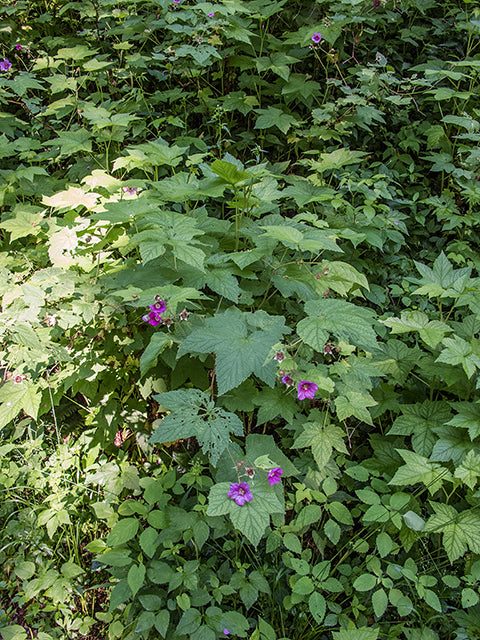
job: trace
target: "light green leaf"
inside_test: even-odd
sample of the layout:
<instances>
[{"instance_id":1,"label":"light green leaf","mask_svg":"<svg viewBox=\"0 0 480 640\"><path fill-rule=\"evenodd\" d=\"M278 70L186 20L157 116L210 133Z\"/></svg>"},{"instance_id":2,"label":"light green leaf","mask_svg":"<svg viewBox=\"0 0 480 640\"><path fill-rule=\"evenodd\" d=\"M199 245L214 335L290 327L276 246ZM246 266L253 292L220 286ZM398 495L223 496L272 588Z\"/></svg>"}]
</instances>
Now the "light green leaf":
<instances>
[{"instance_id":1,"label":"light green leaf","mask_svg":"<svg viewBox=\"0 0 480 640\"><path fill-rule=\"evenodd\" d=\"M472 440L480 434L480 402L460 402L450 403L450 406L458 412L447 424L450 425L463 428L468 429L469 435Z\"/></svg>"},{"instance_id":2,"label":"light green leaf","mask_svg":"<svg viewBox=\"0 0 480 640\"><path fill-rule=\"evenodd\" d=\"M313 455L320 469L322 469L327 465L334 448L341 453L347 453L344 441L346 433L339 427L330 423L327 416L323 418L319 412L311 412L310 418L319 416L317 420L310 422L306 422L303 426L303 431L297 436L292 448L303 448L311 445Z\"/></svg>"},{"instance_id":3,"label":"light green leaf","mask_svg":"<svg viewBox=\"0 0 480 640\"><path fill-rule=\"evenodd\" d=\"M342 169L347 165L360 163L368 155L365 152L353 150L345 148L340 148L333 151L319 154L320 159L318 161L310 159L309 164L312 168L321 173L327 170L336 169Z\"/></svg>"},{"instance_id":4,"label":"light green leaf","mask_svg":"<svg viewBox=\"0 0 480 640\"><path fill-rule=\"evenodd\" d=\"M442 343L445 347L437 358L436 362L442 362L453 365L461 364L468 378L470 378L480 367L480 357L473 352L472 345L458 336L456 335L452 338L444 338Z\"/></svg>"},{"instance_id":5,"label":"light green leaf","mask_svg":"<svg viewBox=\"0 0 480 640\"><path fill-rule=\"evenodd\" d=\"M139 520L136 518L123 518L114 525L107 538L107 545L110 547L114 547L122 545L132 539L137 533L139 526Z\"/></svg>"},{"instance_id":6,"label":"light green leaf","mask_svg":"<svg viewBox=\"0 0 480 640\"><path fill-rule=\"evenodd\" d=\"M413 331L418 331L421 339L431 348L435 348L442 340L446 334L453 330L444 323L437 320L430 321L427 315L418 311L403 311L400 318L389 318L382 322L391 328L393 334L398 334Z\"/></svg>"},{"instance_id":7,"label":"light green leaf","mask_svg":"<svg viewBox=\"0 0 480 640\"><path fill-rule=\"evenodd\" d=\"M460 479L464 483L471 489L473 490L480 475L480 455L479 455L473 451L469 451L459 467L457 467L454 473L455 477Z\"/></svg>"},{"instance_id":8,"label":"light green leaf","mask_svg":"<svg viewBox=\"0 0 480 640\"><path fill-rule=\"evenodd\" d=\"M355 391L347 391L346 396L340 396L335 399L335 408L338 419L342 421L353 415L362 421L373 426L373 422L367 407L375 406L377 403L370 394L364 392L360 393Z\"/></svg>"},{"instance_id":9,"label":"light green leaf","mask_svg":"<svg viewBox=\"0 0 480 640\"><path fill-rule=\"evenodd\" d=\"M448 469L434 462L431 462L426 458L411 451L397 449L398 453L402 456L406 464L398 469L389 484L404 486L405 485L412 485L418 483L423 483L428 489L429 493L433 495L442 485L446 481L452 482L452 475Z\"/></svg>"},{"instance_id":10,"label":"light green leaf","mask_svg":"<svg viewBox=\"0 0 480 640\"><path fill-rule=\"evenodd\" d=\"M41 390L34 383L29 380L24 380L20 383L16 384L12 381L6 382L0 389L0 425L0 430L11 421L22 411L33 418L37 418L42 396Z\"/></svg>"}]
</instances>

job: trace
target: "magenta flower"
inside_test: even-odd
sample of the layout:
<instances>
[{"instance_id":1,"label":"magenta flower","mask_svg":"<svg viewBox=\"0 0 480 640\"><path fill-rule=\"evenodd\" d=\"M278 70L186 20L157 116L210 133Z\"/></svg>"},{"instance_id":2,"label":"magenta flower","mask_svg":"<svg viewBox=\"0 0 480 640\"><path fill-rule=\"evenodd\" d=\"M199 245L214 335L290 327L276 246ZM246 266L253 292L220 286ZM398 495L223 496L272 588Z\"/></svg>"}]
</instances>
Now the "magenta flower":
<instances>
[{"instance_id":1,"label":"magenta flower","mask_svg":"<svg viewBox=\"0 0 480 640\"><path fill-rule=\"evenodd\" d=\"M379 0L373 0L373 8L378 9L376 8L380 8L381 4L381 1Z\"/></svg>"},{"instance_id":2,"label":"magenta flower","mask_svg":"<svg viewBox=\"0 0 480 640\"><path fill-rule=\"evenodd\" d=\"M16 50L18 51L22 50L22 46L19 44L18 43L15 47Z\"/></svg>"},{"instance_id":3,"label":"magenta flower","mask_svg":"<svg viewBox=\"0 0 480 640\"><path fill-rule=\"evenodd\" d=\"M312 382L306 381L300 381L298 384L298 396L297 396L299 400L303 400L307 398L309 399L313 399L317 390L319 386Z\"/></svg>"},{"instance_id":4,"label":"magenta flower","mask_svg":"<svg viewBox=\"0 0 480 640\"><path fill-rule=\"evenodd\" d=\"M143 316L144 321L149 323L150 325L155 327L162 323L162 318L160 314L155 312L156 311L152 311L148 314Z\"/></svg>"},{"instance_id":5,"label":"magenta flower","mask_svg":"<svg viewBox=\"0 0 480 640\"><path fill-rule=\"evenodd\" d=\"M163 313L166 309L166 303L160 299L152 305L149 305L149 309L153 312L157 314L159 314Z\"/></svg>"},{"instance_id":6,"label":"magenta flower","mask_svg":"<svg viewBox=\"0 0 480 640\"><path fill-rule=\"evenodd\" d=\"M131 194L134 194L138 189L138 187L134 187L126 186L122 188L125 193Z\"/></svg>"},{"instance_id":7,"label":"magenta flower","mask_svg":"<svg viewBox=\"0 0 480 640\"><path fill-rule=\"evenodd\" d=\"M273 469L268 472L268 481L271 486L276 485L274 484L280 483L282 474L283 474L283 469L279 467Z\"/></svg>"},{"instance_id":8,"label":"magenta flower","mask_svg":"<svg viewBox=\"0 0 480 640\"><path fill-rule=\"evenodd\" d=\"M215 13L213 12L211 13L210 14L209 12L208 17L214 17L215 15ZM225 634L225 629L224 632Z\"/></svg>"},{"instance_id":9,"label":"magenta flower","mask_svg":"<svg viewBox=\"0 0 480 640\"><path fill-rule=\"evenodd\" d=\"M273 359L280 363L285 359L285 355L283 351L277 351L274 356Z\"/></svg>"},{"instance_id":10,"label":"magenta flower","mask_svg":"<svg viewBox=\"0 0 480 640\"><path fill-rule=\"evenodd\" d=\"M312 36L312 41L317 44L321 42L322 38L322 37L321 33L317 32L314 32Z\"/></svg>"},{"instance_id":11,"label":"magenta flower","mask_svg":"<svg viewBox=\"0 0 480 640\"><path fill-rule=\"evenodd\" d=\"M246 482L242 482L238 483L234 483L230 484L230 489L227 495L229 498L233 499L238 506L243 506L245 502L249 502L253 500L253 496L251 492L249 484Z\"/></svg>"},{"instance_id":12,"label":"magenta flower","mask_svg":"<svg viewBox=\"0 0 480 640\"><path fill-rule=\"evenodd\" d=\"M223 634L226 636L230 635L230 634L229 630L225 628L224 630L223 628Z\"/></svg>"},{"instance_id":13,"label":"magenta flower","mask_svg":"<svg viewBox=\"0 0 480 640\"><path fill-rule=\"evenodd\" d=\"M294 385L294 381L292 377L288 375L284 375L282 378L282 382L289 387Z\"/></svg>"},{"instance_id":14,"label":"magenta flower","mask_svg":"<svg viewBox=\"0 0 480 640\"><path fill-rule=\"evenodd\" d=\"M12 65L9 60L5 58L1 61L0 62L0 71L8 71L11 67Z\"/></svg>"}]
</instances>

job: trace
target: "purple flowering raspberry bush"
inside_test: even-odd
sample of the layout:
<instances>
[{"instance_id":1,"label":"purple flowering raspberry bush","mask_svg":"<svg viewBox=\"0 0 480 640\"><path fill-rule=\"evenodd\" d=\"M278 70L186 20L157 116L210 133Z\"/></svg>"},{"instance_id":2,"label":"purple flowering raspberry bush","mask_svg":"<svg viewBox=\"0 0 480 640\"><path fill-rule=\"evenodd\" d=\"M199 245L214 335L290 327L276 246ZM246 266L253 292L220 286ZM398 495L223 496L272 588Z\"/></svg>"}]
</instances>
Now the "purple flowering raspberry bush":
<instances>
[{"instance_id":1,"label":"purple flowering raspberry bush","mask_svg":"<svg viewBox=\"0 0 480 640\"><path fill-rule=\"evenodd\" d=\"M410 640L480 637L479 613L480 501L478 205L478 9L473 2L339 0L335 2L144 0L137 2L58 3L50 10L36 1L3 3L1 20L0 91L0 296L0 426L1 636L104 637L125 639L212 640L226 635L254 640L374 640L385 636Z\"/></svg>"}]
</instances>

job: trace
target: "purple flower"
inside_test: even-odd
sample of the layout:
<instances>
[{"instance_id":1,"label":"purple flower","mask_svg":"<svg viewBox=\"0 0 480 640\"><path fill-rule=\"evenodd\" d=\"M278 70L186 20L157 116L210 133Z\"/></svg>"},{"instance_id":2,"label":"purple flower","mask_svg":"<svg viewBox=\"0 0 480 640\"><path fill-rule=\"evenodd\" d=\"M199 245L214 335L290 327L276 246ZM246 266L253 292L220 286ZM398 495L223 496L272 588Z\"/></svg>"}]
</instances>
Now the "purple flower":
<instances>
[{"instance_id":1,"label":"purple flower","mask_svg":"<svg viewBox=\"0 0 480 640\"><path fill-rule=\"evenodd\" d=\"M15 47L16 50L18 51L22 50L22 46L19 44L18 43Z\"/></svg>"},{"instance_id":2,"label":"purple flower","mask_svg":"<svg viewBox=\"0 0 480 640\"><path fill-rule=\"evenodd\" d=\"M273 359L280 363L285 359L285 355L283 351L277 351L274 356Z\"/></svg>"},{"instance_id":3,"label":"purple flower","mask_svg":"<svg viewBox=\"0 0 480 640\"><path fill-rule=\"evenodd\" d=\"M143 315L143 320L149 323L150 325L155 327L162 323L162 316L154 311L152 311L147 315Z\"/></svg>"},{"instance_id":4,"label":"purple flower","mask_svg":"<svg viewBox=\"0 0 480 640\"><path fill-rule=\"evenodd\" d=\"M173 2L179 4L181 1L182 0L173 0Z\"/></svg>"},{"instance_id":5,"label":"purple flower","mask_svg":"<svg viewBox=\"0 0 480 640\"><path fill-rule=\"evenodd\" d=\"M214 17L215 15L215 13L213 12L211 13L210 14L209 12L208 17ZM225 632L227 630L224 630L224 634Z\"/></svg>"},{"instance_id":6,"label":"purple flower","mask_svg":"<svg viewBox=\"0 0 480 640\"><path fill-rule=\"evenodd\" d=\"M242 482L238 483L234 483L230 484L230 489L226 496L234 500L237 505L242 506L247 502L253 501L253 496L250 490L250 485L246 482Z\"/></svg>"},{"instance_id":7,"label":"purple flower","mask_svg":"<svg viewBox=\"0 0 480 640\"><path fill-rule=\"evenodd\" d=\"M0 71L8 71L11 67L12 65L9 60L5 58L1 61L0 62Z\"/></svg>"},{"instance_id":8,"label":"purple flower","mask_svg":"<svg viewBox=\"0 0 480 640\"><path fill-rule=\"evenodd\" d=\"M226 636L230 635L230 634L229 630L225 628L224 630L223 628L223 634Z\"/></svg>"},{"instance_id":9,"label":"purple flower","mask_svg":"<svg viewBox=\"0 0 480 640\"><path fill-rule=\"evenodd\" d=\"M126 186L122 188L125 193L131 194L134 194L138 189L138 187L134 187Z\"/></svg>"},{"instance_id":10,"label":"purple flower","mask_svg":"<svg viewBox=\"0 0 480 640\"><path fill-rule=\"evenodd\" d=\"M379 0L373 0L373 8L378 9L376 8L380 8L381 4L381 1Z\"/></svg>"},{"instance_id":11,"label":"purple flower","mask_svg":"<svg viewBox=\"0 0 480 640\"><path fill-rule=\"evenodd\" d=\"M298 399L303 400L306 398L313 399L317 390L319 386L312 382L306 381L300 381L298 384Z\"/></svg>"},{"instance_id":12,"label":"purple flower","mask_svg":"<svg viewBox=\"0 0 480 640\"><path fill-rule=\"evenodd\" d=\"M284 375L282 378L282 382L289 387L294 385L294 381L292 377L288 375Z\"/></svg>"},{"instance_id":13,"label":"purple flower","mask_svg":"<svg viewBox=\"0 0 480 640\"><path fill-rule=\"evenodd\" d=\"M321 33L317 32L314 32L312 36L312 41L317 44L321 42L322 38L322 37Z\"/></svg>"},{"instance_id":14,"label":"purple flower","mask_svg":"<svg viewBox=\"0 0 480 640\"><path fill-rule=\"evenodd\" d=\"M149 309L153 312L157 314L159 314L163 313L166 309L166 303L160 299L152 305L149 305Z\"/></svg>"},{"instance_id":15,"label":"purple flower","mask_svg":"<svg viewBox=\"0 0 480 640\"><path fill-rule=\"evenodd\" d=\"M283 469L279 467L273 469L268 472L268 481L271 486L275 484L280 483L282 474L283 474Z\"/></svg>"}]
</instances>

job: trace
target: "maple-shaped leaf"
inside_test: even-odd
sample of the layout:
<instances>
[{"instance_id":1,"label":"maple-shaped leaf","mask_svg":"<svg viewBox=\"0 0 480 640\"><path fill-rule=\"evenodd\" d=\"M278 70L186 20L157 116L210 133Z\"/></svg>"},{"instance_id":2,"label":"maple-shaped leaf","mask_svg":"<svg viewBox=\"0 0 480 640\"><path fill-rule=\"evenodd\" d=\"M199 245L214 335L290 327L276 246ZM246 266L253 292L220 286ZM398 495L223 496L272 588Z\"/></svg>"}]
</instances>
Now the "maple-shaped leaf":
<instances>
[{"instance_id":1,"label":"maple-shaped leaf","mask_svg":"<svg viewBox=\"0 0 480 640\"><path fill-rule=\"evenodd\" d=\"M416 294L426 294L430 297L457 297L462 293L470 277L471 271L471 267L466 267L455 270L452 265L443 252L442 252L435 261L432 268L415 261L415 264L422 277L419 283L421 286L413 292Z\"/></svg>"},{"instance_id":2,"label":"maple-shaped leaf","mask_svg":"<svg viewBox=\"0 0 480 640\"><path fill-rule=\"evenodd\" d=\"M475 402L460 402L450 403L451 407L458 412L447 424L450 425L463 428L468 429L469 435L472 440L480 434L480 401Z\"/></svg>"},{"instance_id":3,"label":"maple-shaped leaf","mask_svg":"<svg viewBox=\"0 0 480 640\"><path fill-rule=\"evenodd\" d=\"M164 407L172 411L162 419L156 421L152 424L156 429L149 441L153 443L169 442L190 437L196 437L203 451L210 457L212 464L216 465L219 458L230 442L230 432L238 436L243 435L243 424L237 416L215 406L207 394L196 389L189 389L168 392L153 396Z\"/></svg>"},{"instance_id":4,"label":"maple-shaped leaf","mask_svg":"<svg viewBox=\"0 0 480 640\"><path fill-rule=\"evenodd\" d=\"M480 455L479 455L473 451L469 451L462 463L455 471L454 476L459 479L473 490L477 482L478 477L480 477Z\"/></svg>"},{"instance_id":5,"label":"maple-shaped leaf","mask_svg":"<svg viewBox=\"0 0 480 640\"><path fill-rule=\"evenodd\" d=\"M397 451L405 461L405 465L401 466L396 472L389 484L402 486L423 483L432 495L441 487L444 481L452 481L452 477L450 471L439 464L430 461L424 457L411 451L397 449Z\"/></svg>"},{"instance_id":6,"label":"maple-shaped leaf","mask_svg":"<svg viewBox=\"0 0 480 640\"><path fill-rule=\"evenodd\" d=\"M439 427L435 428L435 432L438 438L433 448L430 460L435 461L446 461L451 460L455 466L459 465L464 459L470 450L480 454L480 443L472 443L467 433L463 430L448 425L444 425Z\"/></svg>"},{"instance_id":7,"label":"maple-shaped leaf","mask_svg":"<svg viewBox=\"0 0 480 640\"><path fill-rule=\"evenodd\" d=\"M441 533L443 545L451 563L464 555L469 548L476 554L480 553L480 515L475 509L464 510L459 514L453 506L442 503L432 503L435 513L427 522L422 532L428 532Z\"/></svg>"},{"instance_id":8,"label":"maple-shaped leaf","mask_svg":"<svg viewBox=\"0 0 480 640\"><path fill-rule=\"evenodd\" d=\"M315 410L310 413L308 422L304 423L302 432L297 436L292 448L298 448L311 447L314 458L317 463L320 470L326 466L329 460L334 448L341 453L348 453L344 443L345 431L338 426L331 423L328 415Z\"/></svg>"},{"instance_id":9,"label":"maple-shaped leaf","mask_svg":"<svg viewBox=\"0 0 480 640\"><path fill-rule=\"evenodd\" d=\"M50 197L43 196L42 203L48 206L60 209L67 208L73 209L79 206L83 206L88 209L93 209L96 205L100 194L93 192L86 193L82 188L70 186L67 190L58 193Z\"/></svg>"},{"instance_id":10,"label":"maple-shaped leaf","mask_svg":"<svg viewBox=\"0 0 480 640\"><path fill-rule=\"evenodd\" d=\"M468 378L470 378L480 367L480 357L474 353L472 346L470 343L456 335L452 338L444 338L441 344L445 347L441 352L436 361L453 365L457 365L461 364Z\"/></svg>"},{"instance_id":11,"label":"maple-shaped leaf","mask_svg":"<svg viewBox=\"0 0 480 640\"><path fill-rule=\"evenodd\" d=\"M377 403L369 393L365 392L347 391L345 395L340 396L335 399L335 408L338 419L342 421L351 416L355 416L360 420L373 426L373 422L367 407L375 406Z\"/></svg>"},{"instance_id":12,"label":"maple-shaped leaf","mask_svg":"<svg viewBox=\"0 0 480 640\"><path fill-rule=\"evenodd\" d=\"M401 313L401 318L395 318L393 317L381 322L391 328L392 334L396 334L414 331L418 331L421 339L430 347L435 348L440 341L444 338L445 334L453 330L444 323L437 320L430 320L426 314L418 311L407 311Z\"/></svg>"},{"instance_id":13,"label":"maple-shaped leaf","mask_svg":"<svg viewBox=\"0 0 480 640\"><path fill-rule=\"evenodd\" d=\"M14 211L15 217L9 219L4 221L0 224L0 227L11 233L10 240L12 242L16 239L32 235L36 235L42 230L40 223L43 218L42 210L38 207L27 205L23 205L20 207L16 207Z\"/></svg>"},{"instance_id":14,"label":"maple-shaped leaf","mask_svg":"<svg viewBox=\"0 0 480 640\"><path fill-rule=\"evenodd\" d=\"M447 423L451 416L451 412L449 406L446 402L425 400L422 404L418 403L411 405L402 405L402 415L396 419L387 435L399 435L408 436L412 435L412 446L415 452L424 456L430 456L434 445L438 438L434 431L435 428L442 426Z\"/></svg>"},{"instance_id":15,"label":"maple-shaped leaf","mask_svg":"<svg viewBox=\"0 0 480 640\"><path fill-rule=\"evenodd\" d=\"M372 327L373 323L373 312L366 308L338 299L308 300L305 305L305 310L309 317L300 321L297 326L297 331L302 340L318 351L323 351L323 347L330 334L334 336L350 342L358 347L368 350L377 348L376 335Z\"/></svg>"},{"instance_id":16,"label":"maple-shaped leaf","mask_svg":"<svg viewBox=\"0 0 480 640\"><path fill-rule=\"evenodd\" d=\"M266 388L259 393L253 401L255 405L259 407L257 418L257 424L260 425L271 421L280 416L288 422L292 422L294 414L298 407L295 397L286 393L284 389L277 387L272 389Z\"/></svg>"},{"instance_id":17,"label":"maple-shaped leaf","mask_svg":"<svg viewBox=\"0 0 480 640\"><path fill-rule=\"evenodd\" d=\"M38 386L27 380L25 380L16 385L13 381L6 382L0 389L0 430L11 421L22 411L26 414L36 419L38 414L42 397L42 393Z\"/></svg>"},{"instance_id":18,"label":"maple-shaped leaf","mask_svg":"<svg viewBox=\"0 0 480 640\"><path fill-rule=\"evenodd\" d=\"M283 317L269 315L265 312L245 313L234 307L207 319L204 326L194 330L183 342L178 351L178 358L187 353L216 353L216 376L219 396L239 385L253 373L272 388L276 378L276 366L273 360L266 362L272 346L279 342L284 334L289 332Z\"/></svg>"}]
</instances>

